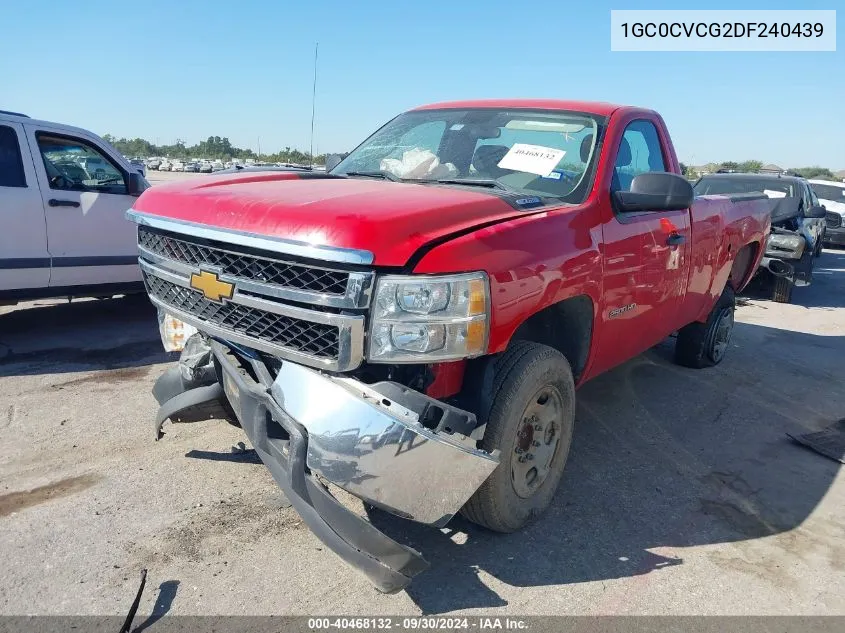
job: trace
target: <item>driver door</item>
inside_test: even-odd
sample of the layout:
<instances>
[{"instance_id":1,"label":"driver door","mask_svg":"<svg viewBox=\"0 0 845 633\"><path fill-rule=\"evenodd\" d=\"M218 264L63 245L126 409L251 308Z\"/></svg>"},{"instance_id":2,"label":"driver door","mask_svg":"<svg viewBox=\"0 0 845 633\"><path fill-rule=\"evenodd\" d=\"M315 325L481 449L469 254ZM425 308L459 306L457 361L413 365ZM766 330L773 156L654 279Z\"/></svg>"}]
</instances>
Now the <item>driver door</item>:
<instances>
[{"instance_id":1,"label":"driver door","mask_svg":"<svg viewBox=\"0 0 845 633\"><path fill-rule=\"evenodd\" d=\"M93 135L69 134L62 130L32 125L27 125L27 138L35 159L35 167L41 190L47 230L47 243L52 263L49 287L59 287L133 282L141 280L137 261L136 227L124 217L136 198L128 195L128 173L108 152L101 148Z\"/></svg>"},{"instance_id":2,"label":"driver door","mask_svg":"<svg viewBox=\"0 0 845 633\"><path fill-rule=\"evenodd\" d=\"M614 212L612 219L603 226L604 248L604 310L601 316L606 348L613 350L605 369L637 355L658 343L683 324L679 322L681 304L686 292L689 272L690 215L688 209L674 211ZM630 189L634 177L642 173L667 171L669 152L665 150L659 133L653 121L636 119L626 127L616 153L610 196L614 191Z\"/></svg>"}]
</instances>

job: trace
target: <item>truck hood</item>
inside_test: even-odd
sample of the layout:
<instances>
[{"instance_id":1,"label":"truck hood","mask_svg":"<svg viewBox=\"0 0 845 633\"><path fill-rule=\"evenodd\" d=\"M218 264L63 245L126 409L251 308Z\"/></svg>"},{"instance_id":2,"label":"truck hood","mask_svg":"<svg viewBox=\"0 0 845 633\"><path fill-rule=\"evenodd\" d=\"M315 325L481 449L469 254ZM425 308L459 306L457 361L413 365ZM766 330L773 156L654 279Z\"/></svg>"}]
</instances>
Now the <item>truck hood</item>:
<instances>
[{"instance_id":1,"label":"truck hood","mask_svg":"<svg viewBox=\"0 0 845 633\"><path fill-rule=\"evenodd\" d=\"M310 245L364 250L373 254L373 264L389 266L403 266L415 251L430 241L483 224L500 221L525 214L495 194L458 187L396 183L367 178L335 178L313 173L266 172L203 177L150 188L143 193L133 206L135 210L167 218L306 243Z\"/></svg>"}]
</instances>

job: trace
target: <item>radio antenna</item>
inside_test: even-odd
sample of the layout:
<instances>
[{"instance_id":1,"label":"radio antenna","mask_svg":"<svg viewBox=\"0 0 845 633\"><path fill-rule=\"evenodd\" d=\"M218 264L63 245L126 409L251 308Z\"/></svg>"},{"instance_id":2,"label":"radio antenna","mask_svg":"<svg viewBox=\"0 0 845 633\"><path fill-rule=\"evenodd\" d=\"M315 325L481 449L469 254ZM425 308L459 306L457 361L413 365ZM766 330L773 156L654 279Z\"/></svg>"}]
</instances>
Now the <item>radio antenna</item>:
<instances>
[{"instance_id":1,"label":"radio antenna","mask_svg":"<svg viewBox=\"0 0 845 633\"><path fill-rule=\"evenodd\" d=\"M318 41L315 45L314 68L314 75L312 93L312 106L311 129L310 148L309 152L310 156L310 166L313 170L314 160L313 148L314 142L315 107L316 99L317 71L318 51Z\"/></svg>"}]
</instances>

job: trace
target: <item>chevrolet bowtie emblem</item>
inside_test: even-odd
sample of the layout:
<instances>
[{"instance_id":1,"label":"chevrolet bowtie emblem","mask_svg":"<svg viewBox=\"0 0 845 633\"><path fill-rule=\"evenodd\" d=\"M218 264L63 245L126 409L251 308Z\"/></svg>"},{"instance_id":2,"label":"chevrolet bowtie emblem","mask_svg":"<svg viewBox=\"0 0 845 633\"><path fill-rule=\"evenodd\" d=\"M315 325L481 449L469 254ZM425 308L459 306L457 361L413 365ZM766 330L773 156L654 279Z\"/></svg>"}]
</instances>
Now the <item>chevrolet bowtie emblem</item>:
<instances>
[{"instance_id":1,"label":"chevrolet bowtie emblem","mask_svg":"<svg viewBox=\"0 0 845 633\"><path fill-rule=\"evenodd\" d=\"M216 273L205 271L201 271L199 274L195 273L191 275L190 282L191 287L202 292L206 298L212 301L220 302L224 299L231 299L234 291L234 284L221 281Z\"/></svg>"}]
</instances>

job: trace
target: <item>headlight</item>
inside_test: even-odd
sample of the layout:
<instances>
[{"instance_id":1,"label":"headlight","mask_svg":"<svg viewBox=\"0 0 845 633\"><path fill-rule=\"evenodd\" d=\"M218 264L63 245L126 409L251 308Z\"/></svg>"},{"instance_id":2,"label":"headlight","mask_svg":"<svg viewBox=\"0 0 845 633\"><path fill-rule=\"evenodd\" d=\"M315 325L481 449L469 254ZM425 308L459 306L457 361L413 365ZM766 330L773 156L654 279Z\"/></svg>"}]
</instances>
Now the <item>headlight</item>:
<instances>
[{"instance_id":1,"label":"headlight","mask_svg":"<svg viewBox=\"0 0 845 633\"><path fill-rule=\"evenodd\" d=\"M804 249L805 241L803 237L799 235L775 234L771 234L767 243L767 251L787 251L796 258L802 255Z\"/></svg>"},{"instance_id":2,"label":"headlight","mask_svg":"<svg viewBox=\"0 0 845 633\"><path fill-rule=\"evenodd\" d=\"M482 272L441 276L385 276L378 279L374 298L367 357L372 362L397 363L424 363L475 357L483 354L486 350L489 326L489 284L486 274Z\"/></svg>"}]
</instances>

